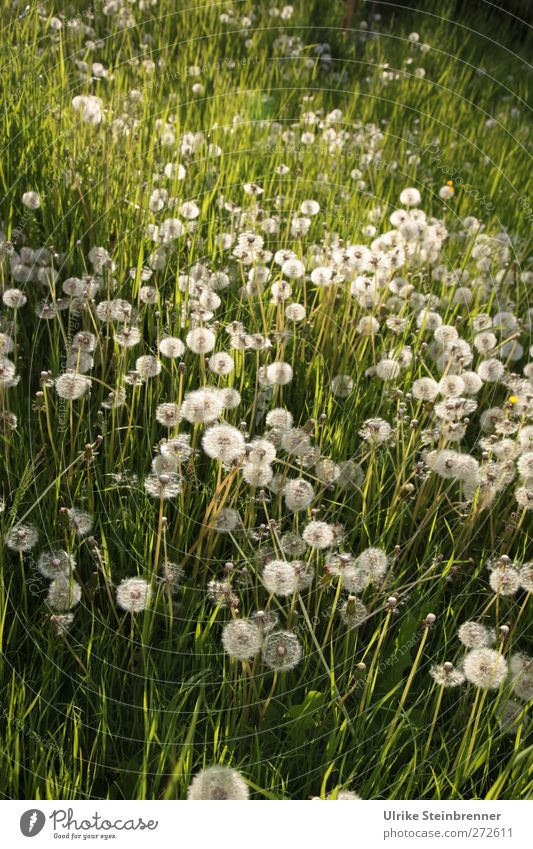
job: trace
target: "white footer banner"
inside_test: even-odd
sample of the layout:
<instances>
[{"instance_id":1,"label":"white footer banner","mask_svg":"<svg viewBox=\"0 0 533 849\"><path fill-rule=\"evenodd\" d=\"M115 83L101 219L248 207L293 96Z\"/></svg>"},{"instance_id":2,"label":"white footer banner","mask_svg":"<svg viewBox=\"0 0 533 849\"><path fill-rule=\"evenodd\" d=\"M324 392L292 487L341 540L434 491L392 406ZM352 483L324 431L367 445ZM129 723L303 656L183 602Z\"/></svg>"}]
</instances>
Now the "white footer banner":
<instances>
[{"instance_id":1,"label":"white footer banner","mask_svg":"<svg viewBox=\"0 0 533 849\"><path fill-rule=\"evenodd\" d=\"M406 802L354 801L339 805L317 801L225 802L226 808L213 802L159 801L81 801L60 802L40 801L0 801L1 828L0 837L3 848L87 845L126 847L193 847L223 849L268 849L292 846L308 849L325 849L336 844L344 849L372 849L379 846L414 847L508 847L512 849L530 849L533 845L533 801L460 802L410 801Z\"/></svg>"}]
</instances>

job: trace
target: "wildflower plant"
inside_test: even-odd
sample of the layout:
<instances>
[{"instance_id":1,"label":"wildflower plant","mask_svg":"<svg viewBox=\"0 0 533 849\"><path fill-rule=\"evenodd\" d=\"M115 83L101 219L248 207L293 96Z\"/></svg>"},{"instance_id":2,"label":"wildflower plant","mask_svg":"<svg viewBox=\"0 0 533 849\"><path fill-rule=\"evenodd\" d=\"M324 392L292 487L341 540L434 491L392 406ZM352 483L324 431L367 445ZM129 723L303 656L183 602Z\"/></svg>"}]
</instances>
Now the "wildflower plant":
<instances>
[{"instance_id":1,"label":"wildflower plant","mask_svg":"<svg viewBox=\"0 0 533 849\"><path fill-rule=\"evenodd\" d=\"M500 10L503 24L465 9L461 28L448 1L395 15L356 3L352 25L340 26L333 3L325 23L317 4L192 4L117 1L50 14L42 5L0 2L6 24L2 41L2 196L0 200L0 487L2 696L10 716L23 716L35 739L6 723L0 761L4 796L34 798L296 799L521 798L531 793L528 711L533 694L531 648L533 430L531 211L527 199L527 69L522 55L518 20ZM46 734L62 749L61 760L38 743Z\"/></svg>"}]
</instances>

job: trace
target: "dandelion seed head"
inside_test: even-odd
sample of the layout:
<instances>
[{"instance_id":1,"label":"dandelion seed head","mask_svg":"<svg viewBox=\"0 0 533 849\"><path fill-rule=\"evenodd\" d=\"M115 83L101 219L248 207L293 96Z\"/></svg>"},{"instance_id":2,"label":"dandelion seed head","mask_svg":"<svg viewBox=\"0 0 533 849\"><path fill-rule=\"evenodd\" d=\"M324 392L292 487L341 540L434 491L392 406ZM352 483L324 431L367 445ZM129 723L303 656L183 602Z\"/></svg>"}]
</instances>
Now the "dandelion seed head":
<instances>
[{"instance_id":1,"label":"dandelion seed head","mask_svg":"<svg viewBox=\"0 0 533 849\"><path fill-rule=\"evenodd\" d=\"M241 432L236 428L227 424L214 425L207 429L202 438L202 446L206 454L211 458L220 460L226 464L230 464L243 456L245 451L245 441Z\"/></svg>"},{"instance_id":2,"label":"dandelion seed head","mask_svg":"<svg viewBox=\"0 0 533 849\"><path fill-rule=\"evenodd\" d=\"M526 702L530 701L533 696L533 659L523 653L514 653L510 659L510 670L511 684L513 695Z\"/></svg>"},{"instance_id":3,"label":"dandelion seed head","mask_svg":"<svg viewBox=\"0 0 533 849\"><path fill-rule=\"evenodd\" d=\"M161 362L155 357L151 355L145 355L137 358L135 365L136 371L144 378L153 378L160 374L162 367Z\"/></svg>"},{"instance_id":4,"label":"dandelion seed head","mask_svg":"<svg viewBox=\"0 0 533 849\"><path fill-rule=\"evenodd\" d=\"M267 464L259 464L251 462L245 462L242 467L242 472L244 480L251 486L256 487L263 487L268 485L272 479L273 475L273 471L271 466Z\"/></svg>"},{"instance_id":5,"label":"dandelion seed head","mask_svg":"<svg viewBox=\"0 0 533 849\"><path fill-rule=\"evenodd\" d=\"M41 205L41 201L40 197L38 193L34 191L27 191L22 196L22 201L23 205L29 209L34 210L39 209Z\"/></svg>"},{"instance_id":6,"label":"dandelion seed head","mask_svg":"<svg viewBox=\"0 0 533 849\"><path fill-rule=\"evenodd\" d=\"M490 571L489 583L492 590L500 596L512 596L520 589L520 579L518 571L511 567L500 566Z\"/></svg>"},{"instance_id":7,"label":"dandelion seed head","mask_svg":"<svg viewBox=\"0 0 533 849\"><path fill-rule=\"evenodd\" d=\"M188 800L249 800L249 790L242 776L237 770L223 766L213 766L201 770L194 777L188 789Z\"/></svg>"},{"instance_id":8,"label":"dandelion seed head","mask_svg":"<svg viewBox=\"0 0 533 849\"><path fill-rule=\"evenodd\" d=\"M303 539L311 548L320 549L325 549L331 547L335 541L335 534L332 526L326 522L318 521L311 521L305 528L302 535Z\"/></svg>"},{"instance_id":9,"label":"dandelion seed head","mask_svg":"<svg viewBox=\"0 0 533 849\"><path fill-rule=\"evenodd\" d=\"M223 399L218 391L208 388L204 388L190 391L185 397L181 409L181 414L184 419L192 424L207 424L212 422L219 418L223 411L224 407Z\"/></svg>"},{"instance_id":10,"label":"dandelion seed head","mask_svg":"<svg viewBox=\"0 0 533 849\"><path fill-rule=\"evenodd\" d=\"M183 356L186 349L185 344L177 337L168 336L160 340L159 347L159 352L161 355L170 359L175 359Z\"/></svg>"},{"instance_id":11,"label":"dandelion seed head","mask_svg":"<svg viewBox=\"0 0 533 849\"><path fill-rule=\"evenodd\" d=\"M232 658L243 661L252 659L261 650L262 642L262 635L260 630L255 623L247 619L236 619L227 623L223 630L222 641L225 652Z\"/></svg>"},{"instance_id":12,"label":"dandelion seed head","mask_svg":"<svg viewBox=\"0 0 533 849\"><path fill-rule=\"evenodd\" d=\"M294 562L279 560L271 560L265 566L263 572L263 582L265 587L269 593L283 597L291 595L298 591L299 586L297 569Z\"/></svg>"},{"instance_id":13,"label":"dandelion seed head","mask_svg":"<svg viewBox=\"0 0 533 849\"><path fill-rule=\"evenodd\" d=\"M333 395L340 398L347 398L353 390L354 386L354 382L350 375L343 374L339 374L332 379L331 386L331 390Z\"/></svg>"},{"instance_id":14,"label":"dandelion seed head","mask_svg":"<svg viewBox=\"0 0 533 849\"><path fill-rule=\"evenodd\" d=\"M239 512L233 508L223 508L218 513L213 523L213 528L218 532L232 532L239 526Z\"/></svg>"},{"instance_id":15,"label":"dandelion seed head","mask_svg":"<svg viewBox=\"0 0 533 849\"><path fill-rule=\"evenodd\" d=\"M22 523L14 526L7 532L5 539L5 544L11 551L24 553L32 549L38 543L38 531L34 526Z\"/></svg>"},{"instance_id":16,"label":"dandelion seed head","mask_svg":"<svg viewBox=\"0 0 533 849\"><path fill-rule=\"evenodd\" d=\"M147 494L152 497L165 500L175 498L181 493L182 486L181 479L178 474L172 473L163 473L159 474L151 474L146 477L144 481L144 487Z\"/></svg>"},{"instance_id":17,"label":"dandelion seed head","mask_svg":"<svg viewBox=\"0 0 533 849\"><path fill-rule=\"evenodd\" d=\"M380 418L373 418L365 420L359 433L364 440L370 444L375 446L388 443L392 436L392 428L386 421Z\"/></svg>"},{"instance_id":18,"label":"dandelion seed head","mask_svg":"<svg viewBox=\"0 0 533 849\"><path fill-rule=\"evenodd\" d=\"M288 671L296 667L300 661L302 656L302 649L297 636L293 633L289 631L273 631L265 636L262 653L262 660L268 667L274 671Z\"/></svg>"},{"instance_id":19,"label":"dandelion seed head","mask_svg":"<svg viewBox=\"0 0 533 849\"><path fill-rule=\"evenodd\" d=\"M166 402L157 406L155 416L157 421L164 426L168 428L173 428L181 421L181 411L179 405L171 402Z\"/></svg>"},{"instance_id":20,"label":"dandelion seed head","mask_svg":"<svg viewBox=\"0 0 533 849\"><path fill-rule=\"evenodd\" d=\"M502 362L494 358L490 358L482 361L477 367L476 371L478 375L484 382L493 383L499 382L503 377L505 372L505 368Z\"/></svg>"},{"instance_id":21,"label":"dandelion seed head","mask_svg":"<svg viewBox=\"0 0 533 849\"><path fill-rule=\"evenodd\" d=\"M93 517L88 513L77 508L68 508L67 515L70 527L79 536L85 536L90 533L93 525Z\"/></svg>"},{"instance_id":22,"label":"dandelion seed head","mask_svg":"<svg viewBox=\"0 0 533 849\"><path fill-rule=\"evenodd\" d=\"M269 383L276 385L284 386L291 382L293 375L292 367L288 363L280 361L276 361L267 366L266 371L266 375Z\"/></svg>"},{"instance_id":23,"label":"dandelion seed head","mask_svg":"<svg viewBox=\"0 0 533 849\"><path fill-rule=\"evenodd\" d=\"M468 652L463 661L463 671L466 679L475 686L484 689L498 689L504 682L507 676L508 669L506 660L495 650L488 648L475 648Z\"/></svg>"},{"instance_id":24,"label":"dandelion seed head","mask_svg":"<svg viewBox=\"0 0 533 849\"><path fill-rule=\"evenodd\" d=\"M385 575L388 569L389 563L389 559L385 551L376 547L370 547L363 551L355 560L355 567L364 571L368 574L371 581L376 582L382 579Z\"/></svg>"},{"instance_id":25,"label":"dandelion seed head","mask_svg":"<svg viewBox=\"0 0 533 849\"><path fill-rule=\"evenodd\" d=\"M364 621L368 615L368 610L361 600L354 596L350 595L346 601L340 607L339 612L341 619L348 628L351 629L359 627Z\"/></svg>"},{"instance_id":26,"label":"dandelion seed head","mask_svg":"<svg viewBox=\"0 0 533 849\"><path fill-rule=\"evenodd\" d=\"M54 550L47 552L42 552L38 558L37 567L40 573L45 577L51 579L60 576L69 576L75 567L76 563L74 557L70 554L63 550Z\"/></svg>"},{"instance_id":27,"label":"dandelion seed head","mask_svg":"<svg viewBox=\"0 0 533 849\"><path fill-rule=\"evenodd\" d=\"M193 353L200 354L204 354L208 353L214 349L216 341L216 337L212 330L202 327L198 327L188 333L186 337L186 345Z\"/></svg>"},{"instance_id":28,"label":"dandelion seed head","mask_svg":"<svg viewBox=\"0 0 533 849\"><path fill-rule=\"evenodd\" d=\"M458 630L458 635L459 639L463 645L470 649L475 649L488 647L495 642L495 638L484 625L473 621L467 621L460 626Z\"/></svg>"},{"instance_id":29,"label":"dandelion seed head","mask_svg":"<svg viewBox=\"0 0 533 849\"><path fill-rule=\"evenodd\" d=\"M149 584L144 579L133 577L127 579L123 579L117 588L116 593L116 597L117 605L123 610L130 613L137 613L145 610L149 604L151 596L151 589Z\"/></svg>"},{"instance_id":30,"label":"dandelion seed head","mask_svg":"<svg viewBox=\"0 0 533 849\"><path fill-rule=\"evenodd\" d=\"M48 590L47 599L47 604L52 610L61 612L70 610L80 602L81 598L81 587L77 582L66 576L61 575L56 577L52 580Z\"/></svg>"},{"instance_id":31,"label":"dandelion seed head","mask_svg":"<svg viewBox=\"0 0 533 849\"><path fill-rule=\"evenodd\" d=\"M76 400L86 395L91 385L91 380L83 375L79 374L72 370L69 370L58 377L55 382L56 391L58 395L66 400Z\"/></svg>"},{"instance_id":32,"label":"dandelion seed head","mask_svg":"<svg viewBox=\"0 0 533 849\"><path fill-rule=\"evenodd\" d=\"M418 206L421 202L421 197L420 192L415 187L410 187L403 190L400 194L400 202L405 206L410 207L414 207Z\"/></svg>"},{"instance_id":33,"label":"dandelion seed head","mask_svg":"<svg viewBox=\"0 0 533 849\"><path fill-rule=\"evenodd\" d=\"M307 509L312 502L315 494L312 485L304 479L292 479L286 483L283 489L283 494L286 506L292 512L298 512Z\"/></svg>"},{"instance_id":34,"label":"dandelion seed head","mask_svg":"<svg viewBox=\"0 0 533 849\"><path fill-rule=\"evenodd\" d=\"M251 444L248 456L249 462L260 464L264 463L269 464L273 463L276 457L276 448L270 440L258 438L254 440Z\"/></svg>"},{"instance_id":35,"label":"dandelion seed head","mask_svg":"<svg viewBox=\"0 0 533 849\"><path fill-rule=\"evenodd\" d=\"M521 588L526 592L533 592L533 561L524 564L520 567L519 572L519 580Z\"/></svg>"},{"instance_id":36,"label":"dandelion seed head","mask_svg":"<svg viewBox=\"0 0 533 849\"><path fill-rule=\"evenodd\" d=\"M454 666L450 663L445 663L442 665L435 665L430 668L430 674L433 679L438 685L451 688L459 686L464 683L465 677L462 671Z\"/></svg>"},{"instance_id":37,"label":"dandelion seed head","mask_svg":"<svg viewBox=\"0 0 533 849\"><path fill-rule=\"evenodd\" d=\"M218 352L211 356L208 361L208 367L214 374L221 375L229 375L234 368L234 361L232 357L225 352Z\"/></svg>"},{"instance_id":38,"label":"dandelion seed head","mask_svg":"<svg viewBox=\"0 0 533 849\"><path fill-rule=\"evenodd\" d=\"M274 408L267 413L266 419L266 423L269 427L276 428L283 430L291 430L293 423L293 416L289 411L283 408Z\"/></svg>"}]
</instances>

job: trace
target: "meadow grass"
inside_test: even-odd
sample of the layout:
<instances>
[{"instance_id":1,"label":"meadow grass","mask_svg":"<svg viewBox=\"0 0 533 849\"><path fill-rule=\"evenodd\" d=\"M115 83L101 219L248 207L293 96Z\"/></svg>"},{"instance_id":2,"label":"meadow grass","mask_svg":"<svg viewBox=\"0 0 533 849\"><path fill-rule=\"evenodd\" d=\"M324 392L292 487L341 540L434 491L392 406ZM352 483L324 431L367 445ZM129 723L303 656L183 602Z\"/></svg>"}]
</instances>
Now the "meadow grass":
<instances>
[{"instance_id":1,"label":"meadow grass","mask_svg":"<svg viewBox=\"0 0 533 849\"><path fill-rule=\"evenodd\" d=\"M428 469L426 452L450 448L476 456L482 469L494 459L479 414L497 407L505 424L494 441L517 440L531 420L531 371L524 371L531 345L528 90L527 41L516 23L485 15L454 22L447 3L373 19L364 3L346 32L332 5L330 17L297 1L291 18L272 17L263 2L114 4L133 13L133 22L102 4L73 3L59 15L52 7L1 2L1 277L3 290L23 289L28 301L20 310L2 306L0 331L11 339L19 384L1 388L2 409L17 416L2 436L2 585L0 591L2 695L1 793L8 798L185 798L193 773L216 762L242 771L255 799L304 799L350 789L366 799L517 799L531 793L531 750L524 700L512 731L500 721L513 679L494 689L440 686L428 673L434 664L463 662L458 627L471 620L487 625L504 657L531 653L529 594L523 586L510 596L490 589L488 561L505 555L519 567L531 559L531 512L516 502L516 471L488 496L487 478L472 494ZM155 407L207 384L239 390L240 406L224 413L225 421L246 431L246 442L265 434L267 410L286 406L324 457L338 464L351 458L362 471L356 486L340 489L280 447L273 471L312 482L315 512L289 512L279 491L247 485L239 463L224 468L201 450L204 427L180 423L196 450L179 469L181 492L169 500L150 497L143 486L160 441L173 435L156 420ZM391 231L390 216L408 185L421 191L421 209L448 229L438 263L418 255L391 272L370 308L350 293L350 279L322 288L303 278L290 283L307 316L291 323L267 288L282 276L276 266L262 296L247 292L248 267L219 243L222 233L262 233L268 250L290 249L311 268L311 245L326 255ZM435 434L435 407L412 396L415 379L440 376L430 353L432 334L415 320L431 295L443 322L471 342L480 316L512 313L517 323L497 341L520 340L524 356L499 355L506 377L482 384L460 445ZM359 628L348 629L338 612L347 596L342 580L323 565L332 554L309 547L303 557L315 573L312 586L287 598L268 593L262 583L263 564L283 550L279 540L289 529L301 532L312 518L344 526L340 551L357 555L370 547L381 547L391 559L386 576L360 594L368 612ZM198 263L230 277L219 306L207 322L236 363L229 377L209 373L206 357L187 350L179 361L164 358L157 378L124 382L140 355L156 356L164 336L184 338L197 321L195 297L179 283ZM225 655L220 636L227 622L259 610L277 613L281 627L298 635L303 655L296 669L273 674L258 657L242 663ZM46 602L49 583L37 568L40 551L60 548L73 554L82 597L64 633ZM65 371L76 332L96 334L90 393L73 402L59 397L52 381ZM196 226L174 242L158 268L148 227L176 215L185 200L199 205ZM135 575L148 581L152 595L146 611L130 615L115 603L118 584ZM4 545L7 533L22 522L38 528L39 545L20 554ZM134 310L124 322L102 323L94 310L99 301L121 298ZM476 256L478 231L464 225L474 215L490 238L508 232L510 248L493 241L486 266ZM231 349L226 328L235 321L272 345ZM385 382L369 371L385 357L400 358L406 345L411 351L397 380ZM394 438L376 446L360 435L366 421L378 417L392 425ZM261 367L280 360L290 364L295 377L286 385L265 385ZM99 293L72 299L61 288L66 278L96 277ZM86 122L71 101L88 93L101 99L102 121ZM305 234L295 234L290 224L306 198L321 205ZM216 533L212 521L225 507L238 510L242 524L234 533ZM206 589L211 580L230 582L236 604L214 604ZM94 517L89 534L75 534L65 512L75 506ZM29 280L17 279L12 257L31 247ZM396 275L423 300L404 294L392 304L389 283ZM132 325L140 331L139 345L122 348L115 333ZM331 391L336 375L350 375L354 385L345 399ZM184 576L177 592L166 579L165 563L179 563ZM113 262L95 270L89 252L104 246ZM152 190L162 188L178 201L157 211ZM380 322L379 334L362 334L359 321L370 314ZM260 224L272 214L279 217L279 231L265 236ZM41 198L39 209L24 206L21 195L34 190ZM164 176L167 163L183 163L185 175ZM123 392L124 404L103 406L111 392ZM155 286L155 304L143 302L143 285ZM413 30L431 47L426 53L408 37ZM405 320L396 333L384 321L392 315ZM444 201L438 191L453 178L453 195ZM471 299L453 298L459 284L470 289ZM103 65L107 76L90 74L93 61ZM244 184L260 185L261 195L245 194ZM35 310L46 300L51 319Z\"/></svg>"}]
</instances>

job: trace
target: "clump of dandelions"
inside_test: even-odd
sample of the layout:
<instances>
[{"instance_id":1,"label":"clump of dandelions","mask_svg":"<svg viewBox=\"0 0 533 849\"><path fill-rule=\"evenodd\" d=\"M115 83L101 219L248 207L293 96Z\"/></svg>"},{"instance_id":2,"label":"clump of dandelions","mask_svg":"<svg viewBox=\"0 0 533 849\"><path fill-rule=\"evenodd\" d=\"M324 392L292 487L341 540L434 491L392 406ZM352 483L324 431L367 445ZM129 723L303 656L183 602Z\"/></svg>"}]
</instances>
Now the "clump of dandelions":
<instances>
[{"instance_id":1,"label":"clump of dandelions","mask_svg":"<svg viewBox=\"0 0 533 849\"><path fill-rule=\"evenodd\" d=\"M116 600L120 608L129 613L137 613L142 611L148 606L151 595L151 589L149 584L143 579L134 577L122 580L116 591Z\"/></svg>"},{"instance_id":2,"label":"clump of dandelions","mask_svg":"<svg viewBox=\"0 0 533 849\"><path fill-rule=\"evenodd\" d=\"M223 766L213 766L201 770L194 777L188 789L188 800L249 800L249 789L243 777L237 770Z\"/></svg>"},{"instance_id":3,"label":"clump of dandelions","mask_svg":"<svg viewBox=\"0 0 533 849\"><path fill-rule=\"evenodd\" d=\"M467 653L463 661L463 671L466 679L475 686L484 689L498 689L506 679L507 675L507 663L505 659L498 651L488 648L476 648Z\"/></svg>"},{"instance_id":4,"label":"clump of dandelions","mask_svg":"<svg viewBox=\"0 0 533 849\"><path fill-rule=\"evenodd\" d=\"M262 635L260 630L256 624L252 621L247 619L236 619L227 623L224 628L222 636L222 641L224 649L229 656L242 661L252 659L261 650L262 640Z\"/></svg>"}]
</instances>

